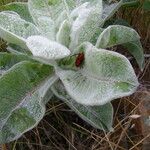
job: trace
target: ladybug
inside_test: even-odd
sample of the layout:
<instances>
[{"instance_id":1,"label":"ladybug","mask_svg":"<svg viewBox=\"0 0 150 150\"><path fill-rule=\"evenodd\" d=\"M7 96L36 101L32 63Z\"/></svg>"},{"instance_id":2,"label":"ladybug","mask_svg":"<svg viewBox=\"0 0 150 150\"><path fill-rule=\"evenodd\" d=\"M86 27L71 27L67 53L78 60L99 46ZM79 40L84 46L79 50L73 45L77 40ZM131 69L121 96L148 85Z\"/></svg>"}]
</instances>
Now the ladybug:
<instances>
[{"instance_id":1,"label":"ladybug","mask_svg":"<svg viewBox=\"0 0 150 150\"><path fill-rule=\"evenodd\" d=\"M80 67L83 63L84 59L84 53L82 52L78 54L76 58L75 65L76 67Z\"/></svg>"}]
</instances>

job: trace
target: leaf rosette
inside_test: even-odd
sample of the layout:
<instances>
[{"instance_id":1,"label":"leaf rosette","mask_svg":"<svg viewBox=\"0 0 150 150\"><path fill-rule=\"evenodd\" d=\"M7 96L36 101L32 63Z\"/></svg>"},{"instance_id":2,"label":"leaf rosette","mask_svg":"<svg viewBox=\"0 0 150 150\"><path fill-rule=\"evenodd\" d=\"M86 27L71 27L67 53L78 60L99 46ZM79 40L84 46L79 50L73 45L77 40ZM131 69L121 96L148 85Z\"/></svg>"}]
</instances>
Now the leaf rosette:
<instances>
[{"instance_id":1,"label":"leaf rosette","mask_svg":"<svg viewBox=\"0 0 150 150\"><path fill-rule=\"evenodd\" d=\"M3 88L0 88L0 143L5 143L19 138L22 134L35 127L43 117L45 113L45 106L54 94L61 99L83 119L96 128L109 131L112 130L113 110L112 106L110 102L115 99L133 94L136 90L139 84L132 66L126 57L118 53L106 49L118 45L122 45L127 48L130 53L134 56L141 70L143 69L144 60L142 47L140 42L140 38L137 32L133 29L120 25L111 25L106 28L104 26L105 22L110 19L117 10L123 5L122 1L110 4L108 2L100 0L83 0L79 1L67 0L28 0L28 3L11 3L1 7L0 18L0 37L8 42L8 50L12 53L0 53L0 86Z\"/></svg>"}]
</instances>

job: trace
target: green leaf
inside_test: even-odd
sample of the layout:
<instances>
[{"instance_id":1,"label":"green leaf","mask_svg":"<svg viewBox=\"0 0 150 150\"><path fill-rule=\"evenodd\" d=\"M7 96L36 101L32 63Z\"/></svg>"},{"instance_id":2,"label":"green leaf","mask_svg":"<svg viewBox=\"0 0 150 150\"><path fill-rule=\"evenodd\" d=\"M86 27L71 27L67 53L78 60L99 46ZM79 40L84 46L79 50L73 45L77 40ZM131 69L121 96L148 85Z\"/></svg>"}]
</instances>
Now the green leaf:
<instances>
[{"instance_id":1,"label":"green leaf","mask_svg":"<svg viewBox=\"0 0 150 150\"><path fill-rule=\"evenodd\" d=\"M102 105L107 103L114 99L120 98L121 97L128 96L135 92L139 84L137 80L137 78L131 65L127 58L122 55L118 53L102 49L98 49L89 43L85 43L81 48L82 51L84 51L85 55L84 65L77 71L69 70L63 70L59 69L56 71L58 76L59 76L65 87L69 95L75 100L79 103L86 105Z\"/></svg>"},{"instance_id":2,"label":"green leaf","mask_svg":"<svg viewBox=\"0 0 150 150\"><path fill-rule=\"evenodd\" d=\"M112 130L113 114L113 108L111 104L111 103L106 104L102 106L88 106L82 105L78 103L69 96L66 92L64 87L60 81L53 84L52 88L51 88L53 92L57 97L61 99L73 110L85 121L94 127L100 129L108 131Z\"/></svg>"},{"instance_id":3,"label":"green leaf","mask_svg":"<svg viewBox=\"0 0 150 150\"><path fill-rule=\"evenodd\" d=\"M140 42L140 37L136 31L134 29L127 27L119 25L111 25L102 32L99 37L96 44L96 47L100 48L104 48L111 47L118 45L125 45L125 47L129 49L127 50L134 56L138 63L141 69L143 69L144 63L144 58L143 49Z\"/></svg>"},{"instance_id":4,"label":"green leaf","mask_svg":"<svg viewBox=\"0 0 150 150\"><path fill-rule=\"evenodd\" d=\"M108 27L100 34L100 35L97 41L96 46L96 47L100 48L104 48L111 47L117 45L123 44L129 42L136 41L140 39L140 37L137 32L133 29L125 26L117 25L112 25Z\"/></svg>"},{"instance_id":5,"label":"green leaf","mask_svg":"<svg viewBox=\"0 0 150 150\"><path fill-rule=\"evenodd\" d=\"M67 7L70 9L73 7L74 3L72 0L67 0L66 3L65 2L65 0L33 0L29 0L28 2L28 6L30 13L33 18L34 21L42 33L42 35L47 37L48 38L52 40L55 40L56 33L56 29L57 25L56 21L60 15L65 9L65 7ZM64 4L69 4L67 6ZM69 13L68 11L67 13Z\"/></svg>"},{"instance_id":6,"label":"green leaf","mask_svg":"<svg viewBox=\"0 0 150 150\"><path fill-rule=\"evenodd\" d=\"M137 62L141 70L141 72L144 68L144 60L145 60L142 46L140 41L133 41L135 42L131 42L123 44L124 47L133 55Z\"/></svg>"},{"instance_id":7,"label":"green leaf","mask_svg":"<svg viewBox=\"0 0 150 150\"><path fill-rule=\"evenodd\" d=\"M78 46L82 43L87 41L92 42L95 37L96 34L97 36L97 32L100 33L101 31L100 27L101 21L102 5L102 1L100 0L96 2L98 3L93 3L97 1L95 1L90 3L90 2L83 3L83 4L72 11L71 16L74 20L71 30L71 36L70 34L71 39L70 48L72 51Z\"/></svg>"},{"instance_id":8,"label":"green leaf","mask_svg":"<svg viewBox=\"0 0 150 150\"><path fill-rule=\"evenodd\" d=\"M45 112L45 101L46 103L45 97L52 83L53 83L50 78L50 80L46 80L49 76L49 78L52 77L53 73L53 68L50 66L45 65L37 63L33 63L25 61L20 63L19 63L14 66L4 74L0 77L0 84L2 88L0 88L0 139L0 143L7 143L18 138L24 133L36 126L43 117ZM47 84L48 82L49 86Z\"/></svg>"},{"instance_id":9,"label":"green leaf","mask_svg":"<svg viewBox=\"0 0 150 150\"><path fill-rule=\"evenodd\" d=\"M122 19L114 19L113 25L121 25L129 27L132 27L130 25L126 20Z\"/></svg>"},{"instance_id":10,"label":"green leaf","mask_svg":"<svg viewBox=\"0 0 150 150\"><path fill-rule=\"evenodd\" d=\"M19 54L31 56L33 54L28 50L23 48L17 45L9 43L7 47L7 51L9 51L11 53L15 54Z\"/></svg>"},{"instance_id":11,"label":"green leaf","mask_svg":"<svg viewBox=\"0 0 150 150\"><path fill-rule=\"evenodd\" d=\"M130 6L138 6L139 2L139 0L123 0L123 6L127 7Z\"/></svg>"},{"instance_id":12,"label":"green leaf","mask_svg":"<svg viewBox=\"0 0 150 150\"><path fill-rule=\"evenodd\" d=\"M60 14L59 16L56 20L56 30L58 31L63 21L68 19L68 15L66 11L65 10L61 13Z\"/></svg>"},{"instance_id":13,"label":"green leaf","mask_svg":"<svg viewBox=\"0 0 150 150\"><path fill-rule=\"evenodd\" d=\"M37 25L39 29L43 36L44 36L51 40L55 40L56 33L55 32L56 28L53 20L47 17L39 17L38 20L38 25Z\"/></svg>"},{"instance_id":14,"label":"green leaf","mask_svg":"<svg viewBox=\"0 0 150 150\"><path fill-rule=\"evenodd\" d=\"M150 11L150 0L145 0L143 4L143 8L142 6L143 10L148 11Z\"/></svg>"},{"instance_id":15,"label":"green leaf","mask_svg":"<svg viewBox=\"0 0 150 150\"><path fill-rule=\"evenodd\" d=\"M116 12L122 5L122 3L123 5L122 0L120 2L112 3L113 4L105 3L103 4L103 8L102 17L103 21L102 25L113 16Z\"/></svg>"},{"instance_id":16,"label":"green leaf","mask_svg":"<svg viewBox=\"0 0 150 150\"><path fill-rule=\"evenodd\" d=\"M1 52L0 55L0 75L7 71L9 69L14 65L22 61L28 60L32 60L30 58L24 55L19 55L3 52Z\"/></svg>"},{"instance_id":17,"label":"green leaf","mask_svg":"<svg viewBox=\"0 0 150 150\"><path fill-rule=\"evenodd\" d=\"M26 21L22 19L21 19L19 15L13 12L8 11L8 12L5 11L0 13L0 37L7 41L9 43L15 44L20 46L26 49L27 47L26 48L25 38L26 40L29 36L39 34L38 30L33 24Z\"/></svg>"},{"instance_id":18,"label":"green leaf","mask_svg":"<svg viewBox=\"0 0 150 150\"><path fill-rule=\"evenodd\" d=\"M29 22L33 22L32 18L29 12L27 3L23 2L14 2L4 5L0 6L0 11L13 11L19 14L21 18Z\"/></svg>"},{"instance_id":19,"label":"green leaf","mask_svg":"<svg viewBox=\"0 0 150 150\"><path fill-rule=\"evenodd\" d=\"M56 37L56 41L61 44L67 47L69 47L70 41L70 31L71 27L70 23L66 20L64 21L63 21L60 27Z\"/></svg>"},{"instance_id":20,"label":"green leaf","mask_svg":"<svg viewBox=\"0 0 150 150\"><path fill-rule=\"evenodd\" d=\"M32 36L28 38L26 42L28 43L26 43L28 47L34 56L37 57L42 58L47 60L56 59L60 59L66 57L70 55L70 53L69 49L68 49L64 46L54 41L51 41L44 37L40 36Z\"/></svg>"},{"instance_id":21,"label":"green leaf","mask_svg":"<svg viewBox=\"0 0 150 150\"><path fill-rule=\"evenodd\" d=\"M65 0L29 0L28 3L28 5L30 13L32 16L35 22L35 24L38 20L38 18L42 16L43 17L47 17L55 21L58 17L60 14L61 13L65 10L65 6L64 2ZM67 5L68 4L69 9L72 9L74 6L74 1L72 0L66 0Z\"/></svg>"}]
</instances>

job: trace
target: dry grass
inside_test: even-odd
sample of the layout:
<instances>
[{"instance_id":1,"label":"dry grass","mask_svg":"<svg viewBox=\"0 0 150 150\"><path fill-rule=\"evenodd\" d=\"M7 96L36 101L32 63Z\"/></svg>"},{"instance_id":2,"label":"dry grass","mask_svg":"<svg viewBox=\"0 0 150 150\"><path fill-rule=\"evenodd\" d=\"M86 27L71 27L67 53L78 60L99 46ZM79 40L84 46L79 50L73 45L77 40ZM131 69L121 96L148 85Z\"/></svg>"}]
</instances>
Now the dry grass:
<instances>
[{"instance_id":1,"label":"dry grass","mask_svg":"<svg viewBox=\"0 0 150 150\"><path fill-rule=\"evenodd\" d=\"M46 114L44 118L37 127L25 134L23 137L16 141L6 145L2 145L2 150L149 150L150 146L150 87L150 57L146 57L146 63L144 71L141 73L136 65L134 60L132 60L135 70L139 78L140 86L136 93L129 97L127 97L114 101L113 104L115 110L114 119L114 132L105 133L102 131L93 128L87 124L82 120L72 111L63 103L55 98L52 98L55 100L50 102L47 105L47 110ZM150 54L150 34L150 29L148 12L144 12L141 7L135 8L124 8L115 16L118 18L124 18L138 31L142 38L141 40L146 54ZM0 51L5 49L5 44L1 41ZM136 115L140 115L136 119Z\"/></svg>"},{"instance_id":2,"label":"dry grass","mask_svg":"<svg viewBox=\"0 0 150 150\"><path fill-rule=\"evenodd\" d=\"M114 102L113 103L115 109L114 120L114 132L105 133L99 130L97 130L91 127L84 122L73 112L63 103L59 101L52 102L47 105L47 111L45 117L37 127L31 131L25 134L22 138L17 141L7 145L8 149L25 150L27 149L32 150L141 150L143 149L148 150L148 147L150 135L149 128L146 124L146 119L148 119L148 109L147 105L149 100L150 94L147 89L139 89L135 94L130 97L127 97ZM134 118L134 114L139 115L139 118Z\"/></svg>"}]
</instances>

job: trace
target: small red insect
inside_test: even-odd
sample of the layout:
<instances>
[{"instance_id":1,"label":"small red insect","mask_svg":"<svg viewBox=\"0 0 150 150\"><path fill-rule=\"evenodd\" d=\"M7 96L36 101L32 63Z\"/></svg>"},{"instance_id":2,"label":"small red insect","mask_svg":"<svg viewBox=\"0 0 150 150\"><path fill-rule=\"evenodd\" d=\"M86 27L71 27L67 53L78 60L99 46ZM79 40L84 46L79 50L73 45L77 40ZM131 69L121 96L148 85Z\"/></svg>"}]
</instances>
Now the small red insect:
<instances>
[{"instance_id":1,"label":"small red insect","mask_svg":"<svg viewBox=\"0 0 150 150\"><path fill-rule=\"evenodd\" d=\"M77 55L75 63L76 67L80 67L83 63L84 59L84 53L82 52Z\"/></svg>"}]
</instances>

